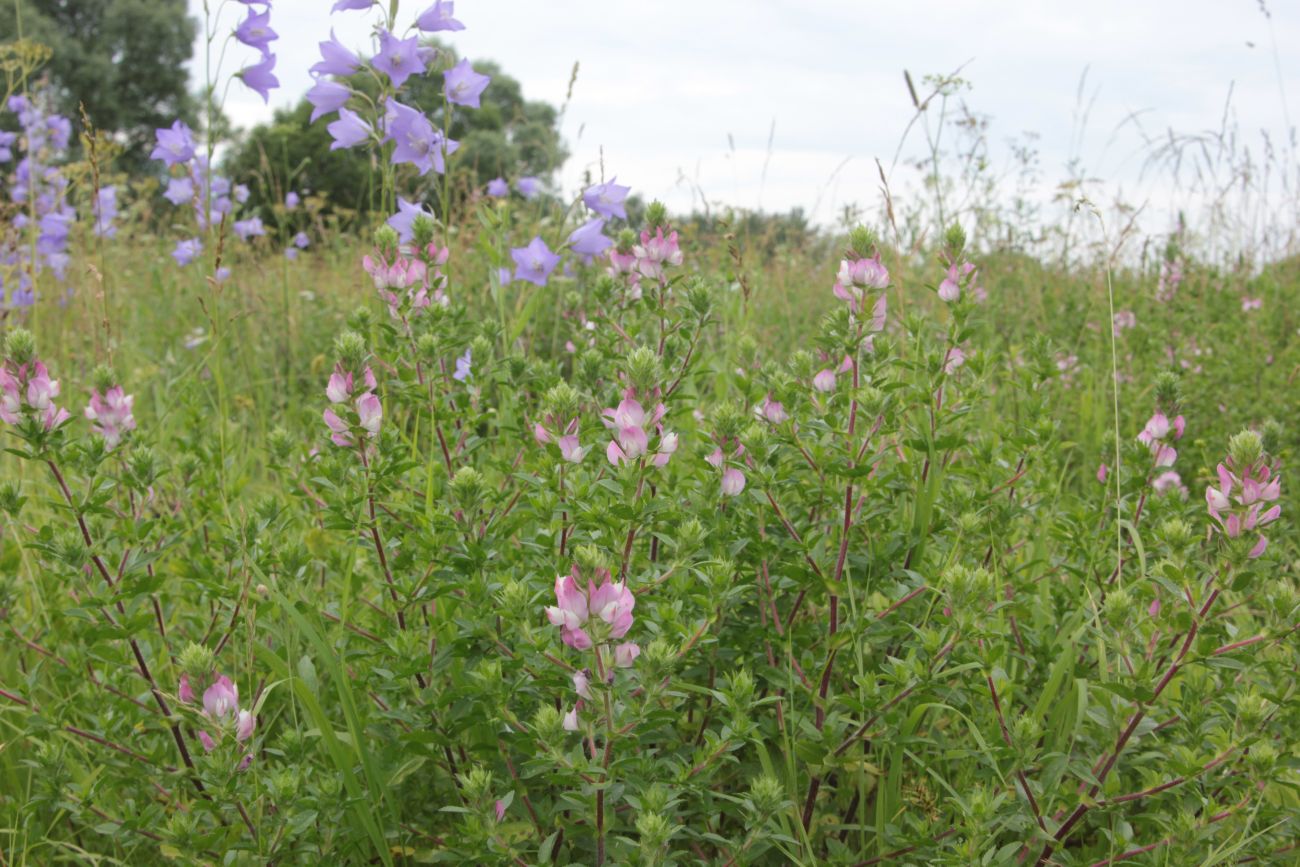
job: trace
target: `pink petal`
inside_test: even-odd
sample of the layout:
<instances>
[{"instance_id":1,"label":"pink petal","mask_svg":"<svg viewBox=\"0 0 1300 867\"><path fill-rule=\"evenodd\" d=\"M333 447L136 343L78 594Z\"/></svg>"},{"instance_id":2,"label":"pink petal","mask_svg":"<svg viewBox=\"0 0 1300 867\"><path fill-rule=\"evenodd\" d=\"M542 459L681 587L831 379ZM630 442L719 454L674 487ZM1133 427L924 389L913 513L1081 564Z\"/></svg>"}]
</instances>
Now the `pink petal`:
<instances>
[{"instance_id":1,"label":"pink petal","mask_svg":"<svg viewBox=\"0 0 1300 867\"><path fill-rule=\"evenodd\" d=\"M734 468L729 468L723 471L721 486L722 494L729 496L735 496L743 492L746 484L746 478L744 474L741 470Z\"/></svg>"}]
</instances>

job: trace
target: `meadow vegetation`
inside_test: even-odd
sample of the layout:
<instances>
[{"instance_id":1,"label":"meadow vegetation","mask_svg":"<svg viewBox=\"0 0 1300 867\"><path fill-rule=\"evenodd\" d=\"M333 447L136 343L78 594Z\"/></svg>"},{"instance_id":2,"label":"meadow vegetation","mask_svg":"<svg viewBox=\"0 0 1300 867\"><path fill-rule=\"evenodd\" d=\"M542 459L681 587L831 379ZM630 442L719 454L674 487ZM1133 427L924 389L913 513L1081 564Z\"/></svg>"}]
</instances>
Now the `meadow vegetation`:
<instances>
[{"instance_id":1,"label":"meadow vegetation","mask_svg":"<svg viewBox=\"0 0 1300 867\"><path fill-rule=\"evenodd\" d=\"M541 155L487 178L454 136L509 127L455 123L495 86L453 58L402 54L393 10L340 0L340 14L375 18L376 55L347 58L323 43L321 113L299 168L336 143L361 155L373 209L334 202L274 159L217 158L216 141L179 122L156 131L152 176L125 177L113 164L113 137L55 112L35 85L48 54L26 42L5 48L11 133L1 133L3 361L0 378L0 864L1063 864L1290 864L1298 835L1297 550L1286 469L1296 450L1300 270L1285 211L1261 223L1256 189L1230 168L1250 155L1205 149L1212 207L1158 237L1143 237L1125 206L1089 202L1089 184L1063 184L1056 201L1032 207L980 167L986 129L959 105L962 82L942 76L913 89L919 119L960 143L919 162L915 187L892 192L880 213L848 213L838 228L732 209L677 216L602 175L572 193L556 188ZM240 41L262 49L250 87L273 61L251 2ZM451 2L423 11L419 30L455 41ZM404 103L405 72L424 97Z\"/></svg>"}]
</instances>

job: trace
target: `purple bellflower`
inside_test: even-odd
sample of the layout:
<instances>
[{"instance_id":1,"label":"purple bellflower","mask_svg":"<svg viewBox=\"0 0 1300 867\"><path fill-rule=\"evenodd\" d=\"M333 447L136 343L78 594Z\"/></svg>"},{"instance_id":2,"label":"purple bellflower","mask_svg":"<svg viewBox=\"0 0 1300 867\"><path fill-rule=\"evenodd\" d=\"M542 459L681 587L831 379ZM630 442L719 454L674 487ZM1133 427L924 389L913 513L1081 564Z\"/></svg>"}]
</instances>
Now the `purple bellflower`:
<instances>
[{"instance_id":1,"label":"purple bellflower","mask_svg":"<svg viewBox=\"0 0 1300 867\"><path fill-rule=\"evenodd\" d=\"M238 26L235 31L235 38L243 44L261 51L264 56L270 53L269 48L270 43L278 38L278 34L270 26L270 13L269 8L259 13L254 11L250 8L247 16Z\"/></svg>"},{"instance_id":2,"label":"purple bellflower","mask_svg":"<svg viewBox=\"0 0 1300 867\"><path fill-rule=\"evenodd\" d=\"M310 120L314 122L321 116L332 113L343 107L351 96L351 90L344 85L328 79L321 79L306 93L306 98L314 107Z\"/></svg>"},{"instance_id":3,"label":"purple bellflower","mask_svg":"<svg viewBox=\"0 0 1300 867\"><path fill-rule=\"evenodd\" d=\"M313 65L310 69L311 74L317 76L328 75L347 76L356 71L360 66L361 62L357 55L340 43L331 29L331 37L329 41L324 41L319 43L322 60Z\"/></svg>"},{"instance_id":4,"label":"purple bellflower","mask_svg":"<svg viewBox=\"0 0 1300 867\"><path fill-rule=\"evenodd\" d=\"M428 32L451 31L460 31L465 29L465 25L454 18L454 0L437 0L433 5L418 16L416 25L421 31Z\"/></svg>"},{"instance_id":5,"label":"purple bellflower","mask_svg":"<svg viewBox=\"0 0 1300 867\"><path fill-rule=\"evenodd\" d=\"M426 67L424 56L420 50L418 36L413 36L403 41L385 29L379 33L380 51L372 60L372 65L389 77L394 87L400 88L411 75L424 72Z\"/></svg>"},{"instance_id":6,"label":"purple bellflower","mask_svg":"<svg viewBox=\"0 0 1300 867\"><path fill-rule=\"evenodd\" d=\"M475 72L467 59L462 59L459 63L444 72L446 98L450 103L468 107L479 108L481 95L491 81L490 76Z\"/></svg>"},{"instance_id":7,"label":"purple bellflower","mask_svg":"<svg viewBox=\"0 0 1300 867\"><path fill-rule=\"evenodd\" d=\"M365 141L370 137L372 130L368 123L354 112L346 108L339 108L339 119L329 124L326 129L334 139L330 149L351 148Z\"/></svg>"},{"instance_id":8,"label":"purple bellflower","mask_svg":"<svg viewBox=\"0 0 1300 867\"><path fill-rule=\"evenodd\" d=\"M237 74L247 87L260 95L264 101L269 103L269 91L278 88L281 84L273 72L276 61L276 55L267 53L259 62L246 67Z\"/></svg>"},{"instance_id":9,"label":"purple bellflower","mask_svg":"<svg viewBox=\"0 0 1300 867\"><path fill-rule=\"evenodd\" d=\"M182 120L176 120L170 129L156 129L156 145L151 155L151 159L160 160L171 166L187 163L195 154L192 131Z\"/></svg>"},{"instance_id":10,"label":"purple bellflower","mask_svg":"<svg viewBox=\"0 0 1300 867\"><path fill-rule=\"evenodd\" d=\"M617 217L625 220L627 216L624 203L630 191L630 186L622 186L615 183L616 178L612 178L608 182L590 187L583 193L583 200L587 207L596 213L607 219Z\"/></svg>"},{"instance_id":11,"label":"purple bellflower","mask_svg":"<svg viewBox=\"0 0 1300 867\"><path fill-rule=\"evenodd\" d=\"M540 286L545 286L551 273L560 261L560 256L550 250L540 236L537 236L525 247L511 249L511 256L516 264L515 279L528 281Z\"/></svg>"}]
</instances>

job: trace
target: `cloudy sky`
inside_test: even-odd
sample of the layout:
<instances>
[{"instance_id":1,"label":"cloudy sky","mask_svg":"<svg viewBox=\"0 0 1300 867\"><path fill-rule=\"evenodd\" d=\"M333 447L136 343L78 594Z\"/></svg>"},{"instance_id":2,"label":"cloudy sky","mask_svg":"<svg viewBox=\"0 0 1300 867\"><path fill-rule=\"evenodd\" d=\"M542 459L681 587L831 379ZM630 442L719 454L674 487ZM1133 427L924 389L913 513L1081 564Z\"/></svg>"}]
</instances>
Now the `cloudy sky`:
<instances>
[{"instance_id":1,"label":"cloudy sky","mask_svg":"<svg viewBox=\"0 0 1300 867\"><path fill-rule=\"evenodd\" d=\"M456 15L468 28L450 36L462 56L495 60L522 82L527 97L562 103L575 61L581 66L563 131L574 155L560 179L570 191L603 154L605 169L641 193L686 210L701 200L781 211L798 205L827 223L849 202L875 208L879 185L874 159L890 167L914 111L902 78L961 69L971 86L962 97L972 110L987 116L995 166L1009 165L1009 139L1036 133L1040 198L1066 175L1065 163L1077 157L1090 175L1138 202L1167 194L1167 181L1139 178L1144 151L1137 123L1150 135L1219 129L1227 108L1245 143L1257 145L1263 132L1284 143L1300 88L1300 7L1268 0L1268 17L1257 0L988 0L697 0L691 3L636 3L617 0L456 0ZM345 44L366 52L377 13L329 12L331 0L274 0L272 24L279 32L277 73L283 86L269 104L235 84L226 109L240 126L268 119L273 108L293 104L310 85L308 69L332 26ZM924 153L924 137L913 127L891 180L902 187L917 174L904 161ZM402 0L402 28L432 0ZM226 1L220 28L227 33L245 7ZM246 58L232 50L226 64L231 72ZM189 0L196 16L202 17L203 0Z\"/></svg>"}]
</instances>

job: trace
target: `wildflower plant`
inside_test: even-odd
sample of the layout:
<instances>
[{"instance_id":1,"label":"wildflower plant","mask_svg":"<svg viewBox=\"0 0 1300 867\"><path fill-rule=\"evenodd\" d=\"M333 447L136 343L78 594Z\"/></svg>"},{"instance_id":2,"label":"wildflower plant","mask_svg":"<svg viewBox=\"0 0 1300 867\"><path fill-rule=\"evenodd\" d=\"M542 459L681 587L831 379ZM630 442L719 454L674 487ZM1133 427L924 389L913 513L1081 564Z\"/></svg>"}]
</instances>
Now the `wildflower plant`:
<instances>
[{"instance_id":1,"label":"wildflower plant","mask_svg":"<svg viewBox=\"0 0 1300 867\"><path fill-rule=\"evenodd\" d=\"M72 134L71 120L48 109L49 94L38 91L8 95L5 108L17 119L17 131L0 131L0 171L12 167L12 181L4 190L15 211L0 235L0 309L21 310L36 302L36 280L47 270L60 284L67 279L70 260L69 240L77 215L69 196L69 182L62 167ZM111 211L115 210L115 190L111 187L101 191L95 203L97 233L111 233Z\"/></svg>"}]
</instances>

